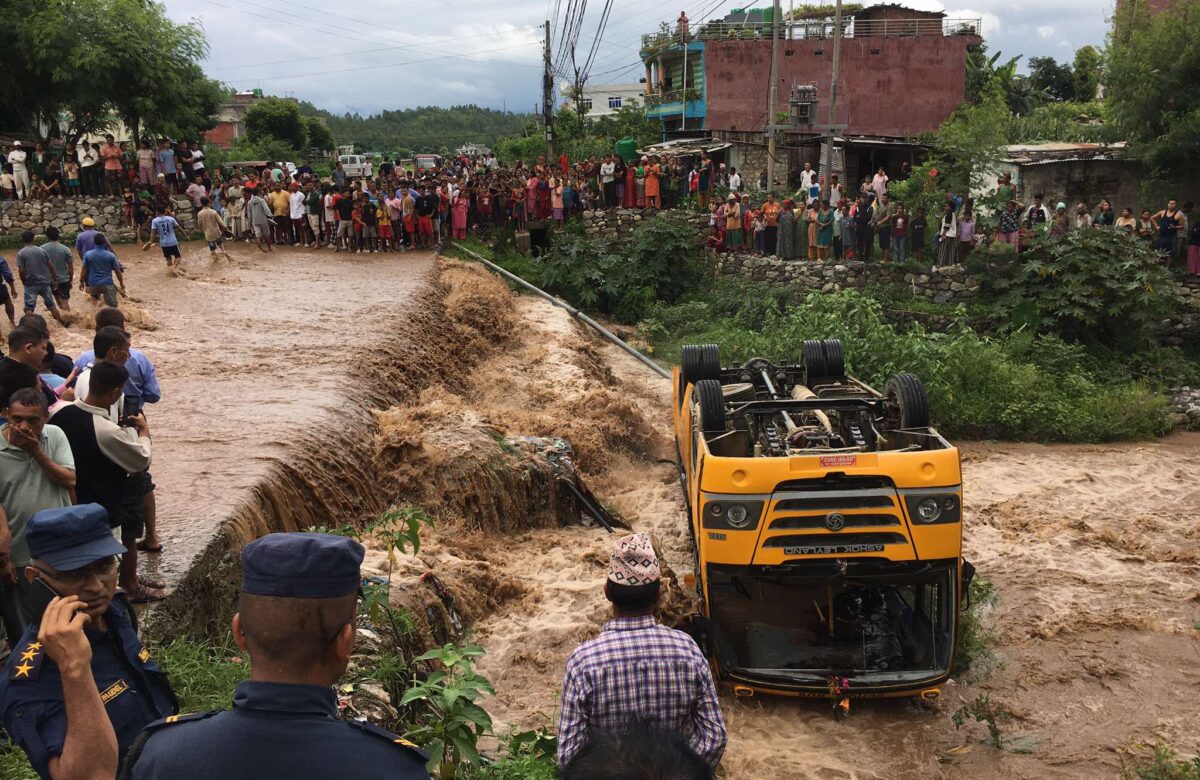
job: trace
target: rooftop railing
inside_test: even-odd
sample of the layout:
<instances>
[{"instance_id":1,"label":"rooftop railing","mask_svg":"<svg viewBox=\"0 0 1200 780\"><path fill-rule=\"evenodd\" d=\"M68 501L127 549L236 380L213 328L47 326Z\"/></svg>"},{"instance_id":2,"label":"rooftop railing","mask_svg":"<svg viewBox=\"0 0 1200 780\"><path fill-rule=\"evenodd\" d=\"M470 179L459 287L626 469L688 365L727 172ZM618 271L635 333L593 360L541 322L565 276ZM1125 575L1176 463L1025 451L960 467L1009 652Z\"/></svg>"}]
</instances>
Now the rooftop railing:
<instances>
[{"instance_id":1,"label":"rooftop railing","mask_svg":"<svg viewBox=\"0 0 1200 780\"><path fill-rule=\"evenodd\" d=\"M944 37L962 35L981 36L981 17L884 19L857 19L851 17L842 19L843 36L847 38L892 37ZM772 25L768 22L722 22L707 22L688 34L688 40L770 40ZM815 39L828 39L833 37L835 24L833 18L825 19L806 19L783 21L780 25L780 38L792 40ZM643 34L641 50L645 53L683 43L683 35L677 30Z\"/></svg>"}]
</instances>

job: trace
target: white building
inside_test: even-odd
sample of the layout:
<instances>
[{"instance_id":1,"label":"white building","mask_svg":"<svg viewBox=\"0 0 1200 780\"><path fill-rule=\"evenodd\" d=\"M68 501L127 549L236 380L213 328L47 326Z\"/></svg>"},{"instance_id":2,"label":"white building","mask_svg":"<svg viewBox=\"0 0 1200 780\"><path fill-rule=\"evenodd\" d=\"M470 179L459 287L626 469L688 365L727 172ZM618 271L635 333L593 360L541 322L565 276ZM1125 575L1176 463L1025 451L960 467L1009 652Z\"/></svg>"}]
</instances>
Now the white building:
<instances>
[{"instance_id":1,"label":"white building","mask_svg":"<svg viewBox=\"0 0 1200 780\"><path fill-rule=\"evenodd\" d=\"M586 84L583 88L583 105L588 117L595 118L612 114L624 107L630 106L641 107L645 92L644 84L609 84L594 86ZM574 103L571 97L571 84L562 84L559 89L563 99L562 106L573 107Z\"/></svg>"}]
</instances>

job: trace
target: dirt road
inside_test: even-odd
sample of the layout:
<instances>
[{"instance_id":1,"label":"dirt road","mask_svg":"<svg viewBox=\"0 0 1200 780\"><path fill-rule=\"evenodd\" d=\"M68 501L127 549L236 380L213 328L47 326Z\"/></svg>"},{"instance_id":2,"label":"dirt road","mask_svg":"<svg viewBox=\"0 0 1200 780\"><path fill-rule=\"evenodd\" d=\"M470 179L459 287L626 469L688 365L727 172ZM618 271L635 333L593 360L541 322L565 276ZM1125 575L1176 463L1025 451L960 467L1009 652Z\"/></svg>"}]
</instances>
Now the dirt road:
<instances>
[{"instance_id":1,"label":"dirt road","mask_svg":"<svg viewBox=\"0 0 1200 780\"><path fill-rule=\"evenodd\" d=\"M1190 693L1199 681L1196 621L1200 616L1198 537L1200 434L1182 434L1160 442L1099 447L963 444L967 555L998 588L1001 602L994 616L1001 640L996 650L1004 666L985 681L949 683L940 702L930 709L906 700L856 703L848 720L835 722L827 703L765 699L723 701L731 735L723 769L728 778L911 778L1112 777L1121 771L1121 755L1136 741L1163 739L1188 752L1200 748L1200 707ZM503 342L460 384L427 393L413 409L395 410L403 419L487 427L507 435L563 436L575 445L584 474L599 498L655 537L676 573L690 572L692 563L673 466L661 461L671 454L668 384L620 351L589 338L564 312L534 298L517 298ZM574 645L596 634L608 614L601 590L611 537L594 528L523 528L486 533L451 522L431 532L422 557L434 567L468 564L513 587L477 620L472 637L489 651L481 666L499 692L488 704L499 724L525 728L553 724L563 662ZM1011 715L1001 728L1015 752L984 745L981 724L955 730L950 715L985 691ZM425 453L445 444L419 440L412 447Z\"/></svg>"}]
</instances>

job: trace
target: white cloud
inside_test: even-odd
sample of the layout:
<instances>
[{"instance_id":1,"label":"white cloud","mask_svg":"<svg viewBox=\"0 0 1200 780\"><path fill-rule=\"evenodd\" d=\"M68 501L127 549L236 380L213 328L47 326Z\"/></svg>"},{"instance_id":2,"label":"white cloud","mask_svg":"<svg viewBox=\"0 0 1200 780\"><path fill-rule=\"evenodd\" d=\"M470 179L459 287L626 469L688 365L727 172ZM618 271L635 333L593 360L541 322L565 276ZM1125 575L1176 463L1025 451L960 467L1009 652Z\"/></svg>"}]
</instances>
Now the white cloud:
<instances>
[{"instance_id":1,"label":"white cloud","mask_svg":"<svg viewBox=\"0 0 1200 780\"><path fill-rule=\"evenodd\" d=\"M545 0L472 0L467 4L441 0L336 0L331 4L307 0L165 0L169 16L181 22L196 17L203 23L212 50L205 64L210 75L239 88L261 87L269 93L292 94L334 112L355 111L363 113L422 105L472 102L489 107L528 111L541 100L542 23L554 7ZM917 10L944 11L951 18L980 17L988 50L1008 56L1070 58L1072 45L1103 44L1113 0L1056 0L960 0L971 4L965 9L937 0L898 0ZM597 81L637 79L640 35L656 30L660 21L673 22L680 9L633 0L614 0L609 23L591 67ZM603 4L590 4L579 41L578 61L586 58Z\"/></svg>"}]
</instances>

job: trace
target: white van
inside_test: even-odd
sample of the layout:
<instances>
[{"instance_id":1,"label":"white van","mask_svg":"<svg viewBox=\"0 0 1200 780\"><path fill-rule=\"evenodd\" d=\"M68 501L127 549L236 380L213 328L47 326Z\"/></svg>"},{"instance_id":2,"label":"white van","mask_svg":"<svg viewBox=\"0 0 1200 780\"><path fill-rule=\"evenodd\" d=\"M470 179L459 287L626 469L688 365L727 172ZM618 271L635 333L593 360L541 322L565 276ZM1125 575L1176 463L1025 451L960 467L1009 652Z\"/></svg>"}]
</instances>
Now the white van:
<instances>
[{"instance_id":1,"label":"white van","mask_svg":"<svg viewBox=\"0 0 1200 780\"><path fill-rule=\"evenodd\" d=\"M361 178L366 175L367 165L367 158L363 155L349 154L351 155L341 155L338 159L342 166L348 178Z\"/></svg>"}]
</instances>

